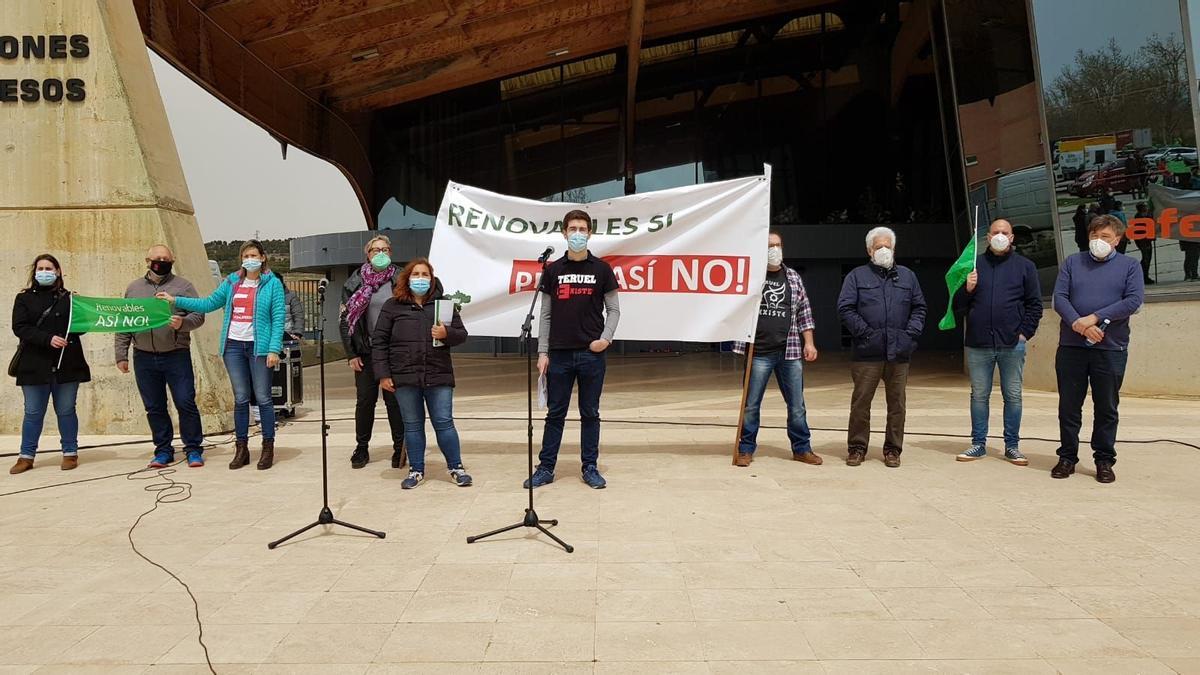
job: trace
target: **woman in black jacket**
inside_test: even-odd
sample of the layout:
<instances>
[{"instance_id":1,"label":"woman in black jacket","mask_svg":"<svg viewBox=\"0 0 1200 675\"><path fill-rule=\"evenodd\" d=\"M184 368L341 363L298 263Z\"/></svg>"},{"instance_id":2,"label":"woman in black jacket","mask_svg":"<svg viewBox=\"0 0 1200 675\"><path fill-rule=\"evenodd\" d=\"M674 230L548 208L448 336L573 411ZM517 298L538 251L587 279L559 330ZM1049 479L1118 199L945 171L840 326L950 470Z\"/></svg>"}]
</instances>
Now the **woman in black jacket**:
<instances>
[{"instance_id":1,"label":"woman in black jacket","mask_svg":"<svg viewBox=\"0 0 1200 675\"><path fill-rule=\"evenodd\" d=\"M351 273L342 290L339 329L349 366L354 373L356 391L355 422L356 447L351 457L351 466L355 469L363 468L370 462L369 447L373 431L377 401L380 397L380 388L371 363L371 332L383 307L393 296L395 278L399 271L391 259L391 241L386 235L378 235L369 240L364 247L366 258L362 265ZM384 391L383 396L393 447L391 468L400 468L405 462L404 431L401 413L393 393Z\"/></svg>"},{"instance_id":2,"label":"woman in black jacket","mask_svg":"<svg viewBox=\"0 0 1200 675\"><path fill-rule=\"evenodd\" d=\"M416 258L396 276L393 298L383 306L372 334L372 367L382 389L395 394L402 414L410 469L409 475L402 483L402 489L414 489L424 480L425 410L427 406L432 425L452 478L458 486L469 486L473 480L463 469L459 437L453 423L452 406L454 379L450 348L463 343L468 335L456 307L449 325L440 324L435 313L435 300L448 302L427 258ZM434 339L443 343L435 346Z\"/></svg>"},{"instance_id":3,"label":"woman in black jacket","mask_svg":"<svg viewBox=\"0 0 1200 675\"><path fill-rule=\"evenodd\" d=\"M61 437L62 470L75 469L78 463L78 436L79 424L76 412L76 400L79 384L90 381L90 370L84 356L79 334L69 334L70 294L64 287L61 267L55 256L43 253L34 260L28 286L17 294L13 310L13 331L20 341L20 351L15 370L16 384L22 387L25 408L19 457L9 474L20 474L33 467L47 408L52 398Z\"/></svg>"}]
</instances>

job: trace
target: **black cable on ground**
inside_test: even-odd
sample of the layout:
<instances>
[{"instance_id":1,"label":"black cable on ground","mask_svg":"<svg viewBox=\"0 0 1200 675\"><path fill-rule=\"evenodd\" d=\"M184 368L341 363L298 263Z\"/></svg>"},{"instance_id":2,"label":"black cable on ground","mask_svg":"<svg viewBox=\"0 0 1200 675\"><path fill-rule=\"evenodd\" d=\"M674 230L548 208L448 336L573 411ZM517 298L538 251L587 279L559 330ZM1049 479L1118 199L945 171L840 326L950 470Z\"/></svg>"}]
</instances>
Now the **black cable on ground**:
<instances>
[{"instance_id":1,"label":"black cable on ground","mask_svg":"<svg viewBox=\"0 0 1200 675\"><path fill-rule=\"evenodd\" d=\"M694 422L659 420L635 420L603 418L601 422L639 425L692 426L736 428L737 424L714 422ZM1174 439L1118 439L1116 443L1129 444L1144 444L1167 443L1179 445L1200 451L1200 445ZM932 432L910 431L906 429L904 435L961 439L971 439L970 434L955 434L940 432ZM526 421L525 417L456 417L455 420L484 421L488 420L507 421ZM813 431L819 431L847 433L847 428L809 427ZM1022 440L1039 441L1057 443L1061 440L1054 438L1026 437L1022 436ZM769 425L759 425L763 429L787 429L787 426ZM566 421L577 422L578 418L571 418ZM873 434L882 434L884 431L872 431Z\"/></svg>"},{"instance_id":2,"label":"black cable on ground","mask_svg":"<svg viewBox=\"0 0 1200 675\"><path fill-rule=\"evenodd\" d=\"M49 484L15 491L0 493L0 497L8 496L54 488L102 480L118 477L127 477L146 470L146 468L140 468L133 471L117 473L107 475L71 481ZM236 439L232 437L207 443L201 447L206 450L230 444ZM5 454L0 457L16 456L13 454ZM140 442L153 442L148 440ZM98 447L108 447L103 445Z\"/></svg>"},{"instance_id":3,"label":"black cable on ground","mask_svg":"<svg viewBox=\"0 0 1200 675\"><path fill-rule=\"evenodd\" d=\"M143 469L126 475L127 480L151 480L158 478L164 480L146 485L143 489L156 494L153 506L139 515L126 533L133 552L149 564L163 571L183 587L192 601L196 623L198 627L198 641L204 653L207 666L212 674L216 675L204 638L204 628L199 611L198 601L186 582L165 566L151 559L139 550L133 538L133 533L144 517L152 513L162 505L182 502L191 499L192 484L174 480L170 476L176 472L175 467L186 460L180 460L167 468L155 469Z\"/></svg>"},{"instance_id":4,"label":"black cable on ground","mask_svg":"<svg viewBox=\"0 0 1200 675\"><path fill-rule=\"evenodd\" d=\"M79 446L78 450L85 450L127 446L144 444L153 442L153 439L138 439L136 440L90 445ZM219 445L228 444L228 440L214 441L202 446L202 450ZM234 433L234 430L222 430L206 436L226 436ZM62 452L61 448L57 449L38 450L39 454L50 454ZM13 457L19 456L19 452L15 453L0 453L0 458ZM171 440L182 440L180 436Z\"/></svg>"}]
</instances>

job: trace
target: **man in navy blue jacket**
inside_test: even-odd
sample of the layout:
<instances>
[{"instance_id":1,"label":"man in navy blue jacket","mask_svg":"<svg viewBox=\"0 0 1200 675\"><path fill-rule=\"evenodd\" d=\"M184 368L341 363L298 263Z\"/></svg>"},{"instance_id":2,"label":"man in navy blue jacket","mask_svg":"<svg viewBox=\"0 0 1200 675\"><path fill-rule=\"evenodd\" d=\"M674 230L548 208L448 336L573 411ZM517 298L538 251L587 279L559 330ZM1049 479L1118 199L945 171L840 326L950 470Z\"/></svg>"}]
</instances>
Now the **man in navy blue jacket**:
<instances>
[{"instance_id":1,"label":"man in navy blue jacket","mask_svg":"<svg viewBox=\"0 0 1200 675\"><path fill-rule=\"evenodd\" d=\"M1104 484L1116 481L1113 469L1118 421L1119 392L1127 363L1130 330L1129 319L1144 303L1144 289L1142 273L1138 262L1116 251L1125 231L1125 224L1113 215L1100 215L1089 223L1089 250L1072 255L1063 262L1054 288L1054 308L1061 318L1060 341L1055 363L1059 398L1060 446L1057 452L1060 460L1052 471L1052 477L1064 479L1073 474L1078 458L1082 406L1090 383L1094 409L1093 429L1090 442L1096 467L1096 480Z\"/></svg>"},{"instance_id":2,"label":"man in navy blue jacket","mask_svg":"<svg viewBox=\"0 0 1200 675\"><path fill-rule=\"evenodd\" d=\"M897 235L887 227L876 227L866 235L866 248L872 263L855 268L845 278L838 300L839 315L853 338L851 374L854 383L848 429L847 466L859 466L865 458L870 438L871 405L879 382L884 381L887 406L887 425L883 449L885 466L898 468L902 450L905 419L905 398L909 361L924 327L926 303L916 276L910 269L895 264L894 253Z\"/></svg>"},{"instance_id":3,"label":"man in navy blue jacket","mask_svg":"<svg viewBox=\"0 0 1200 675\"><path fill-rule=\"evenodd\" d=\"M1043 313L1036 267L1031 261L1013 250L1014 236L1011 224L1000 218L989 226L987 250L977 258L976 269L968 275L965 286L956 293L955 305L966 311L965 342L970 383L971 447L956 457L961 462L985 457L989 420L989 405L995 369L999 368L1003 399L1004 457L1015 465L1024 466L1029 462L1019 450L1019 434L1022 412L1022 385L1027 341L1033 337Z\"/></svg>"}]
</instances>

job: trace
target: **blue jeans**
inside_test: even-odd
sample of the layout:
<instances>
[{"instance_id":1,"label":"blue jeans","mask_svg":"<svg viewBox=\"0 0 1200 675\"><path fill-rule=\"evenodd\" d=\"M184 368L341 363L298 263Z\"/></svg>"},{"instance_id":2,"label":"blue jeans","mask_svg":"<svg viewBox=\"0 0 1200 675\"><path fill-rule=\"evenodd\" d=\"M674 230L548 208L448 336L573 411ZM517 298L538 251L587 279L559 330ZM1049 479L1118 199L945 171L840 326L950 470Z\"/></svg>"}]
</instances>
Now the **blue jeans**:
<instances>
[{"instance_id":1,"label":"blue jeans","mask_svg":"<svg viewBox=\"0 0 1200 675\"><path fill-rule=\"evenodd\" d=\"M551 471L555 469L572 390L578 379L578 404L581 421L581 466L596 465L599 454L600 426L599 404L606 370L606 354L583 350L555 350L549 352L549 364L546 375L547 385L547 411L539 460L539 466Z\"/></svg>"},{"instance_id":2,"label":"blue jeans","mask_svg":"<svg viewBox=\"0 0 1200 675\"><path fill-rule=\"evenodd\" d=\"M970 400L971 426L971 441L973 445L984 445L987 439L989 423L989 406L995 367L999 367L1003 404L1004 444L1006 449L1019 447L1022 412L1022 394L1023 370L1026 354L1026 342L1020 342L1013 348L966 348L966 352L971 389Z\"/></svg>"},{"instance_id":3,"label":"blue jeans","mask_svg":"<svg viewBox=\"0 0 1200 675\"><path fill-rule=\"evenodd\" d=\"M273 441L275 437L275 415L271 390L271 370L266 366L266 356L254 356L254 342L227 340L223 357L231 382L235 399L234 418L236 440L243 441L248 438L250 417L249 408L252 393L258 405L263 439Z\"/></svg>"},{"instance_id":4,"label":"blue jeans","mask_svg":"<svg viewBox=\"0 0 1200 675\"><path fill-rule=\"evenodd\" d=\"M774 373L788 410L787 429L793 454L811 452L811 432L806 419L806 409L803 397L803 360L785 360L783 350L776 353L753 356L738 453L753 454L756 448L756 439L760 426L760 408L770 376Z\"/></svg>"},{"instance_id":5,"label":"blue jeans","mask_svg":"<svg viewBox=\"0 0 1200 675\"><path fill-rule=\"evenodd\" d=\"M74 456L78 454L78 436L79 424L76 412L76 401L79 382L38 385L22 385L25 407L22 428L22 439L20 449L20 456L32 460L36 454L46 412L52 396L61 440L61 447L63 456Z\"/></svg>"},{"instance_id":6,"label":"blue jeans","mask_svg":"<svg viewBox=\"0 0 1200 675\"><path fill-rule=\"evenodd\" d=\"M153 353L134 350L133 368L138 389L143 401L156 452L173 453L174 426L168 411L168 388L178 414L182 445L185 451L200 450L203 444L203 435L200 415L196 403L195 381L189 349L181 349L165 353Z\"/></svg>"},{"instance_id":7,"label":"blue jeans","mask_svg":"<svg viewBox=\"0 0 1200 675\"><path fill-rule=\"evenodd\" d=\"M440 448L449 469L462 468L460 440L453 421L453 388L449 386L439 386L433 387L397 386L395 395L403 419L404 433L411 470L424 473L425 467L426 436L425 431L425 415L426 407Z\"/></svg>"}]
</instances>

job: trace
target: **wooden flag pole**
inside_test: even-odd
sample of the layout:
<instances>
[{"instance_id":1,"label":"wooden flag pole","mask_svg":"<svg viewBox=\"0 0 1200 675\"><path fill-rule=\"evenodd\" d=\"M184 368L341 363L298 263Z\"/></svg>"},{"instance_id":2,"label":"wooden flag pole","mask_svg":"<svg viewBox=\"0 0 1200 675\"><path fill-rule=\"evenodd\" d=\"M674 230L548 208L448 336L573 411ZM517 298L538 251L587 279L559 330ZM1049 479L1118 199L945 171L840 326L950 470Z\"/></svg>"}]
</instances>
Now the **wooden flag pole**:
<instances>
[{"instance_id":1,"label":"wooden flag pole","mask_svg":"<svg viewBox=\"0 0 1200 675\"><path fill-rule=\"evenodd\" d=\"M748 397L748 388L752 367L752 361L754 353L754 343L751 341L747 343L746 362L741 398L741 403L739 409L739 417L733 449L732 463L736 465L737 458L744 420L746 401Z\"/></svg>"}]
</instances>

